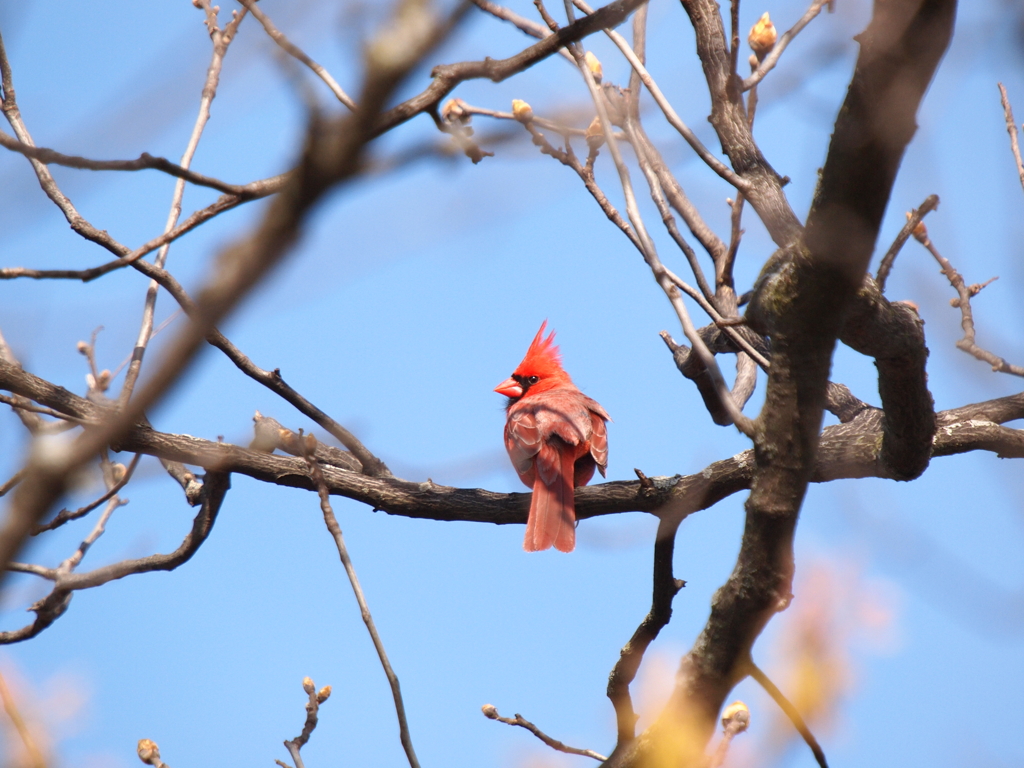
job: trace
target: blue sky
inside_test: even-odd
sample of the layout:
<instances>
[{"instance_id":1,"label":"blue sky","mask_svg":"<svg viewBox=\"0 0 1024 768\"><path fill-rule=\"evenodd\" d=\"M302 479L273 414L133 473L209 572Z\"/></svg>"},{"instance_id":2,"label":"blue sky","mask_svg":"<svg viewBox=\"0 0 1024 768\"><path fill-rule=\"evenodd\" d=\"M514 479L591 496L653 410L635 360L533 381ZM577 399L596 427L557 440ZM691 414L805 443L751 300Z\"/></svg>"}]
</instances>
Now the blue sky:
<instances>
[{"instance_id":1,"label":"blue sky","mask_svg":"<svg viewBox=\"0 0 1024 768\"><path fill-rule=\"evenodd\" d=\"M462 157L419 161L340 190L320 206L296 250L222 328L260 366L280 369L289 383L356 433L402 477L500 491L523 490L502 451L502 399L490 390L515 367L543 318L555 329L572 378L611 413L609 479L692 472L747 448L745 437L712 424L693 387L676 372L657 331L681 335L670 308L632 246L605 219L573 173L519 138L475 167ZM235 477L212 537L190 563L174 573L137 576L76 595L66 616L31 642L0 649L0 669L16 683L27 712L46 727L60 766L133 766L136 740L154 738L173 768L227 762L268 766L302 727L303 675L335 688L304 756L307 764L398 765L403 762L388 689L312 494ZM826 584L834 650L847 669L833 716L818 735L833 764L1019 765L1024 751L992 724L1024 717L1024 577L1021 473L1012 462L979 454L939 460L916 482L849 481L811 488L797 533L797 601L759 640L754 657L782 683L803 607ZM603 688L620 649L649 608L653 518L636 514L584 522L573 555L522 553L522 528L405 520L338 498L334 504L369 602L405 694L413 739L423 765L570 765L587 759L553 755L527 733L482 718L480 705L521 713L564 742L608 753L615 725ZM0 20L25 120L38 145L92 157L181 156L194 118L210 49L200 12L184 1L173 3L3 4ZM974 301L980 343L1017 363L1023 361L1023 194L1012 164L995 82L1003 81L1024 116L1021 13L1011 2L963 3L955 40L924 103L879 242L886 248L910 209L935 192L943 202L927 223L936 246L974 283L1001 276ZM755 134L773 167L793 179L786 191L797 214L805 215L870 6L861 0L839 0L836 14L822 14L792 45L762 88ZM88 284L21 281L0 283L0 328L28 370L84 394L86 368L74 345L99 325L98 363L113 370L131 352L147 280L125 269ZM247 18L227 58L212 118L193 164L198 171L240 183L280 172L293 162L305 111L262 28ZM688 583L640 675L637 696L653 709L706 618L711 595L731 571L742 531L742 494L688 519L679 531L674 572ZM960 315L947 304L952 292L927 253L912 241L899 258L887 295L920 304L931 354L928 373L939 409L1018 392L1021 384L956 351ZM295 429L323 432L209 349L151 418L158 429L246 444L256 409ZM39 190L24 159L0 154L1 266L85 268L108 260L105 252L75 236ZM161 232L174 181L158 173L99 174L56 168L53 173L85 217L130 247ZM155 460L147 458L84 568L176 547L193 514ZM261 7L350 91L358 81L358 40L378 11L318 2L263 0ZM681 6L658 0L652 5L649 69L682 116L714 151L706 93ZM585 86L571 67L555 58L510 82L467 82L454 94L477 106L503 110L522 97L542 116L574 109L580 126L590 121ZM701 165L644 98L647 129L708 221L723 237L728 231L727 186ZM172 246L168 266L190 290L201 284L217 251L257 219L257 202L213 221ZM790 767L813 764L802 744L773 744L775 707L747 681L735 693L752 707L752 729L737 745L737 761L767 755ZM435 62L511 55L529 42L512 28L475 12ZM773 246L749 211L736 277L747 288ZM840 348L832 377L877 403L872 362ZM419 117L373 147L380 160L438 136L429 119ZM20 627L40 585L18 577L0 607L2 629ZM52 566L72 552L89 522L34 544L25 558ZM0 415L0 466L4 479L17 469L26 438L14 416ZM680 274L685 264L647 204L642 209L664 260ZM613 82L626 82L627 65L596 37L590 42ZM769 8L783 30L805 7L787 0ZM606 154L597 161L598 181L622 208ZM185 213L213 200L209 190L187 189ZM178 320L156 338L149 363L182 324ZM765 9L748 3L741 18L744 31ZM407 94L425 87L428 67L409 79ZM478 136L509 127L476 119ZM301 73L328 110L330 94ZM175 310L163 294L157 322Z\"/></svg>"}]
</instances>

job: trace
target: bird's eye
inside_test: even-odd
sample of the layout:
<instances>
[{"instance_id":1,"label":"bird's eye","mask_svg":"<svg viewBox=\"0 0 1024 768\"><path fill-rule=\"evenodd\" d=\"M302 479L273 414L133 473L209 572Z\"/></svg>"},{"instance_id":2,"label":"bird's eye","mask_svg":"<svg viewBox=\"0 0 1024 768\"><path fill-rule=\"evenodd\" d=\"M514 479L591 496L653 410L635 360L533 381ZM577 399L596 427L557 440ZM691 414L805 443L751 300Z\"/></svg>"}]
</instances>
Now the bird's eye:
<instances>
[{"instance_id":1,"label":"bird's eye","mask_svg":"<svg viewBox=\"0 0 1024 768\"><path fill-rule=\"evenodd\" d=\"M530 376L527 380L530 385L536 384L539 380L539 376Z\"/></svg>"}]
</instances>

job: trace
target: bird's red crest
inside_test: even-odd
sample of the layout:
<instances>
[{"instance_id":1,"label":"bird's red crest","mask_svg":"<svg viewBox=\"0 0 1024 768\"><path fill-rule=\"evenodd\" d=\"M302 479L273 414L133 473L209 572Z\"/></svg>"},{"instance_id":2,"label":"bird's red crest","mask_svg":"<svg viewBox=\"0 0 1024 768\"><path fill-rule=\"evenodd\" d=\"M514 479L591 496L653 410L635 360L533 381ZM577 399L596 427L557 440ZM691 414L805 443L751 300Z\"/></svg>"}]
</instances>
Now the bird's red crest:
<instances>
[{"instance_id":1,"label":"bird's red crest","mask_svg":"<svg viewBox=\"0 0 1024 768\"><path fill-rule=\"evenodd\" d=\"M522 375L553 376L564 373L561 363L561 355L558 346L554 344L555 331L550 332L546 338L544 337L547 321L545 320L538 331L522 361L516 370L514 374Z\"/></svg>"}]
</instances>

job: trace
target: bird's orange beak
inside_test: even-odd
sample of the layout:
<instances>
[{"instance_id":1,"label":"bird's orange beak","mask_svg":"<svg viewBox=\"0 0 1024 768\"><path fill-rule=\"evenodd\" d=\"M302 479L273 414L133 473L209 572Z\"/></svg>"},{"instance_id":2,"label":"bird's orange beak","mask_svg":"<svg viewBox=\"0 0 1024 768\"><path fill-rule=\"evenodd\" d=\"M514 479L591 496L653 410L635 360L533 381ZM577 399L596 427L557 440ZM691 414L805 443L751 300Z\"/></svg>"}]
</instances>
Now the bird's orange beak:
<instances>
[{"instance_id":1,"label":"bird's orange beak","mask_svg":"<svg viewBox=\"0 0 1024 768\"><path fill-rule=\"evenodd\" d=\"M497 386L494 391L502 395L512 398L517 398L523 396L523 390L520 384L514 379L510 377Z\"/></svg>"}]
</instances>

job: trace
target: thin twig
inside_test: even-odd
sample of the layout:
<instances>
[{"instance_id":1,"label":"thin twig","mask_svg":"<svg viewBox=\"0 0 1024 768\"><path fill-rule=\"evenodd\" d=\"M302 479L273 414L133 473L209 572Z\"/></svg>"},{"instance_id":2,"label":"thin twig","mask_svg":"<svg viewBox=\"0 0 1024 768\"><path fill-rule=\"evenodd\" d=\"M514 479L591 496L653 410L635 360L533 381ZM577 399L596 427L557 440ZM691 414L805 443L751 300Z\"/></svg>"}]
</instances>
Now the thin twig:
<instances>
[{"instance_id":1,"label":"thin twig","mask_svg":"<svg viewBox=\"0 0 1024 768\"><path fill-rule=\"evenodd\" d=\"M32 574L51 581L56 581L58 574L57 569L49 568L35 564L13 562L8 565L8 571Z\"/></svg>"},{"instance_id":2,"label":"thin twig","mask_svg":"<svg viewBox=\"0 0 1024 768\"><path fill-rule=\"evenodd\" d=\"M487 704L482 707L482 712L487 718L526 729L548 746L557 751L564 753L590 757L602 762L607 761L606 757L592 750L571 747L547 735L531 722L527 720L517 713L513 718L502 717L493 705Z\"/></svg>"},{"instance_id":3,"label":"thin twig","mask_svg":"<svg viewBox=\"0 0 1024 768\"><path fill-rule=\"evenodd\" d=\"M675 537L682 519L662 518L659 522L654 544L652 603L648 613L621 650L620 655L609 676L607 694L616 713L618 745L623 746L635 737L635 726L638 718L633 707L629 686L635 678L646 650L671 619L673 598L685 585L685 581L674 578L672 565ZM643 489L645 479L649 485L653 485L643 473L636 470Z\"/></svg>"},{"instance_id":4,"label":"thin twig","mask_svg":"<svg viewBox=\"0 0 1024 768\"><path fill-rule=\"evenodd\" d=\"M585 137L586 130L565 125L561 123L535 115L531 117L531 123L544 129L555 132L564 137L570 136ZM478 115L503 120L520 121L513 113L494 110L478 107L462 102L459 107L468 115Z\"/></svg>"},{"instance_id":5,"label":"thin twig","mask_svg":"<svg viewBox=\"0 0 1024 768\"><path fill-rule=\"evenodd\" d=\"M51 164L83 170L110 171L136 171L149 169L162 171L183 181L217 190L225 194L239 195L244 193L244 186L229 183L194 172L185 166L177 165L162 157L155 157L143 152L136 160L94 160L78 156L64 154L51 149L36 146L22 142L0 130L0 146L45 164Z\"/></svg>"},{"instance_id":6,"label":"thin twig","mask_svg":"<svg viewBox=\"0 0 1024 768\"><path fill-rule=\"evenodd\" d=\"M922 221L926 215L938 207L939 199L937 195L932 194L927 197L918 208L913 210L908 216L907 221L886 253L881 260L877 272L876 282L880 292L884 293L887 279L892 269L895 260L906 241Z\"/></svg>"},{"instance_id":7,"label":"thin twig","mask_svg":"<svg viewBox=\"0 0 1024 768\"><path fill-rule=\"evenodd\" d=\"M96 540L105 533L107 523L115 510L127 502L122 500L115 495L108 500L105 509L98 519L92 530L69 557L57 567L59 583L61 573L70 573L79 565Z\"/></svg>"},{"instance_id":8,"label":"thin twig","mask_svg":"<svg viewBox=\"0 0 1024 768\"><path fill-rule=\"evenodd\" d=\"M811 750L820 768L827 768L827 763L825 755L821 747L799 712L771 680L754 662L750 661L748 666L750 674L771 697L791 721Z\"/></svg>"},{"instance_id":9,"label":"thin twig","mask_svg":"<svg viewBox=\"0 0 1024 768\"><path fill-rule=\"evenodd\" d=\"M355 111L357 105L345 92L324 67L316 62L288 39L272 22L253 0L238 0L259 22L274 42L286 52L314 72L328 87L338 100L350 110Z\"/></svg>"},{"instance_id":10,"label":"thin twig","mask_svg":"<svg viewBox=\"0 0 1024 768\"><path fill-rule=\"evenodd\" d=\"M597 149L591 149L586 165L580 162L566 136L564 150L560 150L552 146L545 136L534 126L532 120L524 121L524 126L531 135L535 145L539 147L541 152L558 160L564 165L575 171L608 219L619 228L643 256L643 247L632 228L610 201L597 183L593 172L593 161L596 156Z\"/></svg>"},{"instance_id":11,"label":"thin twig","mask_svg":"<svg viewBox=\"0 0 1024 768\"><path fill-rule=\"evenodd\" d=\"M827 4L830 0L814 0L803 17L780 37L771 52L760 65L754 73L743 81L742 90L746 91L758 84L776 65L781 55L788 45L802 29L820 13L822 7Z\"/></svg>"},{"instance_id":12,"label":"thin twig","mask_svg":"<svg viewBox=\"0 0 1024 768\"><path fill-rule=\"evenodd\" d=\"M698 303L715 323L718 328L729 336L731 340L753 359L767 373L770 367L770 362L739 332L708 302L695 290L676 275L671 270L665 269L671 281Z\"/></svg>"},{"instance_id":13,"label":"thin twig","mask_svg":"<svg viewBox=\"0 0 1024 768\"><path fill-rule=\"evenodd\" d=\"M82 546L57 568L51 569L31 564L11 563L6 570L33 574L55 582L52 592L29 608L37 614L32 623L14 631L0 632L0 644L15 643L34 637L50 626L65 613L75 591L92 588L132 575L156 571L171 571L189 561L207 539L211 531L227 491L230 487L230 475L212 470L207 472L203 489L202 505L193 522L192 528L175 551L168 554L158 554L117 562L83 573L74 572L89 545L99 536L113 508L109 509Z\"/></svg>"},{"instance_id":14,"label":"thin twig","mask_svg":"<svg viewBox=\"0 0 1024 768\"><path fill-rule=\"evenodd\" d=\"M648 183L652 198L670 235L683 253L688 262L703 296L709 304L715 304L715 295L708 284L698 260L696 254L680 233L665 197L664 190L652 156L649 151L652 147L646 135L634 116L630 114L626 119L626 128L639 165Z\"/></svg>"},{"instance_id":15,"label":"thin twig","mask_svg":"<svg viewBox=\"0 0 1024 768\"><path fill-rule=\"evenodd\" d=\"M604 32L616 45L627 59L651 94L668 121L680 134L708 166L723 179L738 189L745 190L750 185L710 152L697 137L680 118L629 44L622 35L610 28L605 28ZM595 13L584 0L573 0L573 4L588 15ZM610 129L605 125L606 132Z\"/></svg>"},{"instance_id":16,"label":"thin twig","mask_svg":"<svg viewBox=\"0 0 1024 768\"><path fill-rule=\"evenodd\" d=\"M582 55L572 51L577 58L578 65L593 99L608 146L613 158L622 186L629 218L643 247L643 254L656 279L668 297L691 344L707 368L723 406L737 428L746 435L752 437L754 433L753 423L736 405L713 356L697 333L679 291L668 277L641 217L628 170L612 131L604 96L599 90L589 69L582 60ZM629 49L637 66L643 67Z\"/></svg>"},{"instance_id":17,"label":"thin twig","mask_svg":"<svg viewBox=\"0 0 1024 768\"><path fill-rule=\"evenodd\" d=\"M975 341L976 335L970 299L995 278L983 284L967 285L962 276L945 257L940 254L928 236L926 229L921 224L915 231L915 237L933 256L939 264L942 271L958 294L958 299L952 300L951 304L961 310L961 323L964 333L963 338L955 343L957 348L990 365L993 371L1024 377L1024 367L1011 364L1004 359L978 346Z\"/></svg>"},{"instance_id":18,"label":"thin twig","mask_svg":"<svg viewBox=\"0 0 1024 768\"><path fill-rule=\"evenodd\" d=\"M311 678L305 677L303 681L303 688L309 698L305 706L306 716L301 733L294 739L285 741L284 745L288 750L295 763L295 768L304 768L304 763L300 753L302 748L309 740L318 723L318 716L319 706L328 699L331 693L331 686L326 686L318 692ZM278 765L286 765L279 761L275 760Z\"/></svg>"},{"instance_id":19,"label":"thin twig","mask_svg":"<svg viewBox=\"0 0 1024 768\"><path fill-rule=\"evenodd\" d=\"M998 83L998 87L1001 95L1001 101L1004 111L1006 126L1010 139L1010 144L1016 167L1023 189L1024 187L1024 167L1018 142L1018 131L1007 92L1002 83Z\"/></svg>"},{"instance_id":20,"label":"thin twig","mask_svg":"<svg viewBox=\"0 0 1024 768\"><path fill-rule=\"evenodd\" d=\"M32 535L37 535L43 532L55 529L70 521L81 518L105 502L109 500L123 488L130 480L143 454L136 453L120 479L115 482L105 494L93 502L72 512L66 509L61 510L50 522L38 526L33 530Z\"/></svg>"},{"instance_id":21,"label":"thin twig","mask_svg":"<svg viewBox=\"0 0 1024 768\"><path fill-rule=\"evenodd\" d=\"M532 20L522 16L507 8L487 0L470 0L473 4L483 11L512 24L521 31L537 39L543 39L553 34L548 28ZM557 52L575 66L575 62L566 50L562 48Z\"/></svg>"},{"instance_id":22,"label":"thin twig","mask_svg":"<svg viewBox=\"0 0 1024 768\"><path fill-rule=\"evenodd\" d=\"M312 455L315 449L315 441L310 434L307 438L312 445L308 445L305 459L318 494L325 523L335 542L338 553L349 580L362 616L390 686L400 730L400 740L411 768L419 768L419 763L415 753L410 734L403 700L398 679L392 667L372 617L364 594L347 549L340 526L333 511L330 501L329 492L321 468Z\"/></svg>"},{"instance_id":23,"label":"thin twig","mask_svg":"<svg viewBox=\"0 0 1024 768\"><path fill-rule=\"evenodd\" d=\"M198 0L198 4L206 11L208 29L213 45L212 56L202 90L198 114L180 164L184 169L189 167L196 151L204 129L210 117L210 107L216 95L224 58L247 11L234 12L232 20L221 30L217 25L217 13L219 9L210 7L209 0ZM132 356L119 397L121 408L125 407L130 400L140 373L144 354L152 336L155 308L160 286L156 280L151 280L145 297L143 317ZM180 216L185 184L180 178L175 187L165 227L164 235L173 230ZM153 264L162 270L165 266L170 243L166 243L160 249Z\"/></svg>"},{"instance_id":24,"label":"thin twig","mask_svg":"<svg viewBox=\"0 0 1024 768\"><path fill-rule=\"evenodd\" d=\"M207 221L239 205L274 194L284 186L287 176L283 174L246 184L242 187L243 193L239 195L225 195L207 207L196 211L171 231L152 239L135 250L131 250L111 240L101 241L89 237L119 257L96 267L77 270L39 270L20 267L0 268L0 279L11 279L25 277L35 279L72 279L89 282L113 271L129 266L134 266L146 275L153 276L152 265L146 262L136 263L144 256L168 243L173 242ZM80 216L76 221L81 228L89 224Z\"/></svg>"},{"instance_id":25,"label":"thin twig","mask_svg":"<svg viewBox=\"0 0 1024 768\"><path fill-rule=\"evenodd\" d=\"M7 404L12 408L17 410L21 410L33 413L43 414L74 423L78 421L73 418L49 408L38 406L23 402L18 398L5 395L0 395L0 403Z\"/></svg>"}]
</instances>

